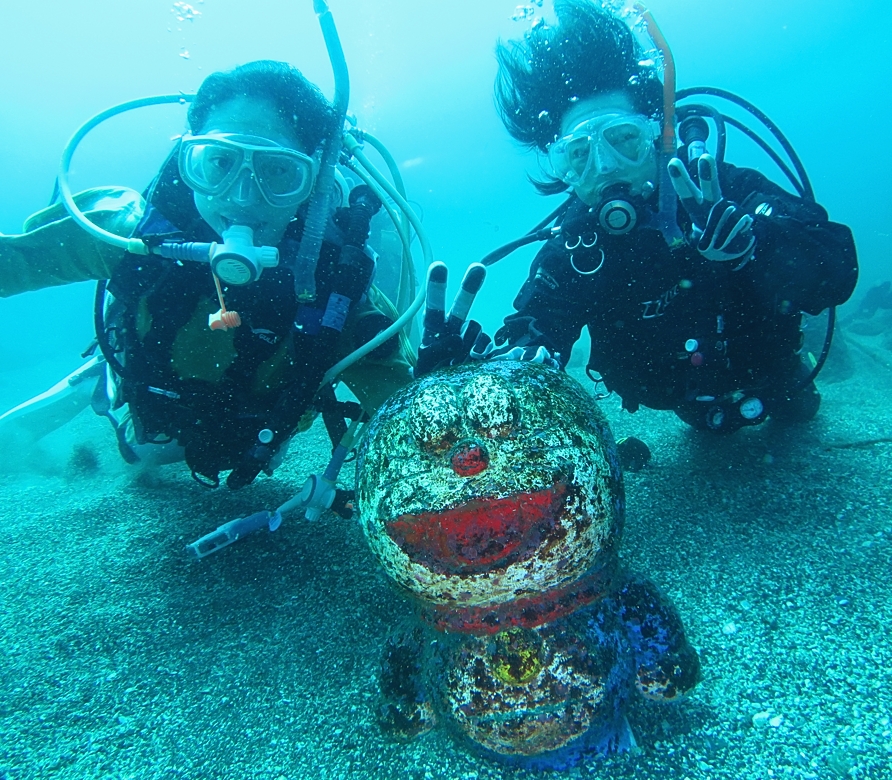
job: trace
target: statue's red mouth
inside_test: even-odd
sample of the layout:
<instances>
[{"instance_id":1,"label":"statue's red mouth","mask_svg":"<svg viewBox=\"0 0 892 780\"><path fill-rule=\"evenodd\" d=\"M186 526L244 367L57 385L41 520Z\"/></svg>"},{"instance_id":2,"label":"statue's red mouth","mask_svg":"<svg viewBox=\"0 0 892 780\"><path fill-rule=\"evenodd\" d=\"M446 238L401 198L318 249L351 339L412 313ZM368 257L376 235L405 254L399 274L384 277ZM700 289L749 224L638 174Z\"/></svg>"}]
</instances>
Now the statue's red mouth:
<instances>
[{"instance_id":1,"label":"statue's red mouth","mask_svg":"<svg viewBox=\"0 0 892 780\"><path fill-rule=\"evenodd\" d=\"M497 499L489 498L475 499L446 511L403 515L387 523L388 535L412 560L440 573L459 574L479 573L504 566L527 558L558 530L556 521L567 493L567 484L559 483L550 488Z\"/></svg>"}]
</instances>

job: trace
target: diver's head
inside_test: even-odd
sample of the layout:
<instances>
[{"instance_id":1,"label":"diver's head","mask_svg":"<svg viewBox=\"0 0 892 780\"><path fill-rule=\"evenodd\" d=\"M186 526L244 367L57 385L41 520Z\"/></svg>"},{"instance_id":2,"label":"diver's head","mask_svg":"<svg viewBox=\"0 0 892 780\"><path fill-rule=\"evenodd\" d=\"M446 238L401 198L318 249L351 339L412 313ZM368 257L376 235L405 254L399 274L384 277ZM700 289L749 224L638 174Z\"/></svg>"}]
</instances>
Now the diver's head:
<instances>
[{"instance_id":1,"label":"diver's head","mask_svg":"<svg viewBox=\"0 0 892 780\"><path fill-rule=\"evenodd\" d=\"M254 232L254 243L274 246L279 243L298 208L311 194L318 165L316 152L322 141L331 131L333 119L331 107L317 88L305 79L299 71L286 63L258 60L230 71L214 73L203 82L189 110L190 133L181 142L180 171L184 181L193 189L196 207L204 220L219 234L234 224L250 227Z\"/></svg>"},{"instance_id":2,"label":"diver's head","mask_svg":"<svg viewBox=\"0 0 892 780\"><path fill-rule=\"evenodd\" d=\"M547 154L553 144L572 132L580 124L602 111L641 117L644 122L659 121L662 113L662 88L656 67L646 60L629 27L612 13L591 0L555 0L556 26L538 22L522 39L499 44L496 51L499 67L496 85L496 104L502 120L512 137L526 146ZM584 201L592 189L567 180L557 171L544 182L533 182L542 193L559 192L572 185ZM628 184L633 190L641 177L636 174Z\"/></svg>"},{"instance_id":3,"label":"diver's head","mask_svg":"<svg viewBox=\"0 0 892 780\"><path fill-rule=\"evenodd\" d=\"M597 94L579 101L563 115L559 137L548 148L549 161L556 179L572 187L576 195L588 206L599 204L606 190L622 190L630 195L646 199L654 192L657 173L655 142L659 135L659 124L636 112L628 92L616 90Z\"/></svg>"}]
</instances>

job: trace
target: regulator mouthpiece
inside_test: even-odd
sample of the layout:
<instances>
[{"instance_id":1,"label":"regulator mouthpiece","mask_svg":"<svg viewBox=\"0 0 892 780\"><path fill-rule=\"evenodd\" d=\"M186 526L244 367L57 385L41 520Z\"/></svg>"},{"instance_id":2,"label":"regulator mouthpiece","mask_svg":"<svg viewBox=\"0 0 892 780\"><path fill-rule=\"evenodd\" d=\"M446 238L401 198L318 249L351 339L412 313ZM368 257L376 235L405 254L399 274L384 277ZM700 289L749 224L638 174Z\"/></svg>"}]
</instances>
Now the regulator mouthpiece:
<instances>
[{"instance_id":1,"label":"regulator mouthpiece","mask_svg":"<svg viewBox=\"0 0 892 780\"><path fill-rule=\"evenodd\" d=\"M706 144L709 134L709 127L705 119L697 115L688 117L682 121L679 127L679 137L682 143L687 149L687 163L694 162L707 152Z\"/></svg>"},{"instance_id":2,"label":"regulator mouthpiece","mask_svg":"<svg viewBox=\"0 0 892 780\"><path fill-rule=\"evenodd\" d=\"M257 281L265 268L278 266L279 255L277 247L265 246L255 247L253 240L253 230L248 226L235 225L222 232L223 243L213 245L210 255L210 262L213 273L223 282L230 285L242 285Z\"/></svg>"}]
</instances>

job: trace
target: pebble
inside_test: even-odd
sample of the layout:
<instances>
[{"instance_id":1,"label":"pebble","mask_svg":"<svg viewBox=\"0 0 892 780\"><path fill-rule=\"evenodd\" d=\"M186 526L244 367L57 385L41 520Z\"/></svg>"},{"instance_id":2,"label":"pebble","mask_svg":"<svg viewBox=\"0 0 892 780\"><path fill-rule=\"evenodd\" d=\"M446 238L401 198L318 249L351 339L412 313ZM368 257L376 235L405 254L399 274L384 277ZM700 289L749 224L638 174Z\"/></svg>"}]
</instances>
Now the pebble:
<instances>
[{"instance_id":1,"label":"pebble","mask_svg":"<svg viewBox=\"0 0 892 780\"><path fill-rule=\"evenodd\" d=\"M779 728L783 721L783 715L778 715L773 717L768 721L768 725L774 728Z\"/></svg>"},{"instance_id":2,"label":"pebble","mask_svg":"<svg viewBox=\"0 0 892 780\"><path fill-rule=\"evenodd\" d=\"M733 622L727 622L722 628L722 632L726 635L730 635L736 633L738 629L737 625Z\"/></svg>"},{"instance_id":3,"label":"pebble","mask_svg":"<svg viewBox=\"0 0 892 780\"><path fill-rule=\"evenodd\" d=\"M765 711L754 714L752 717L752 723L754 727L765 728L772 716L771 716L770 712Z\"/></svg>"}]
</instances>

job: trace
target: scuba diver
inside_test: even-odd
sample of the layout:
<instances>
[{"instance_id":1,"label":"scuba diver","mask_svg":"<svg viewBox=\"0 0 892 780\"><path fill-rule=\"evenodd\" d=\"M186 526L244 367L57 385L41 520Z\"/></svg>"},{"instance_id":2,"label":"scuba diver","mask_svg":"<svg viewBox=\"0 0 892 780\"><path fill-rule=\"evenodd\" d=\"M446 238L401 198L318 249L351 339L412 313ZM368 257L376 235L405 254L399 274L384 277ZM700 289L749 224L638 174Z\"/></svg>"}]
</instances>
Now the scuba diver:
<instances>
[{"instance_id":1,"label":"scuba diver","mask_svg":"<svg viewBox=\"0 0 892 780\"><path fill-rule=\"evenodd\" d=\"M68 416L89 402L115 424L120 451L127 461L168 462L184 459L196 480L216 488L224 471L228 487L238 489L279 465L292 436L336 404L331 384L333 367L349 354L357 361L342 376L368 414L410 378L410 360L393 305L371 285L376 262L366 245L371 220L383 205L374 188L362 183L349 191L349 200L328 205L342 140L346 97L332 105L297 69L283 62L257 61L206 77L188 109L189 132L182 137L143 196L124 188L94 189L72 196L60 179L63 201L29 218L21 235L0 236L0 297L85 280L100 280L96 312L99 355L58 387L83 387ZM95 376L99 381L94 393L84 380ZM21 410L25 425L31 407L26 403ZM165 101L150 98L129 107ZM46 423L35 413L36 427Z\"/></svg>"},{"instance_id":2,"label":"scuba diver","mask_svg":"<svg viewBox=\"0 0 892 780\"><path fill-rule=\"evenodd\" d=\"M868 289L862 298L857 307L841 324L850 324L857 321L869 320L873 318L879 310L892 310L892 282L886 280Z\"/></svg>"},{"instance_id":3,"label":"scuba diver","mask_svg":"<svg viewBox=\"0 0 892 780\"><path fill-rule=\"evenodd\" d=\"M522 40L497 45L496 106L512 138L548 157L551 172L544 181L533 182L544 195L570 191L567 201L529 234L482 260L487 266L527 242L545 240L502 328L496 333L496 348L476 346L471 352L527 357L564 366L583 326L589 329L592 343L587 375L621 397L623 408L634 413L640 406L673 411L692 427L727 433L772 418L789 422L811 420L820 405L813 366L801 356L801 312L816 314L847 301L857 283L857 257L850 229L829 221L825 210L814 201L803 169L784 138L801 179L790 176L801 196L792 195L757 172L724 163L724 124L742 124L713 110L679 107L681 148L675 142L675 102L690 94L731 95L708 87L676 92L671 55L651 17L639 4L623 8L631 24L591 0L555 0L556 26L538 20ZM706 152L711 120L721 131L715 156ZM421 350L416 375L431 363ZM646 28L650 50L635 36ZM449 362L460 360L457 345ZM778 161L777 152L760 143Z\"/></svg>"}]
</instances>

